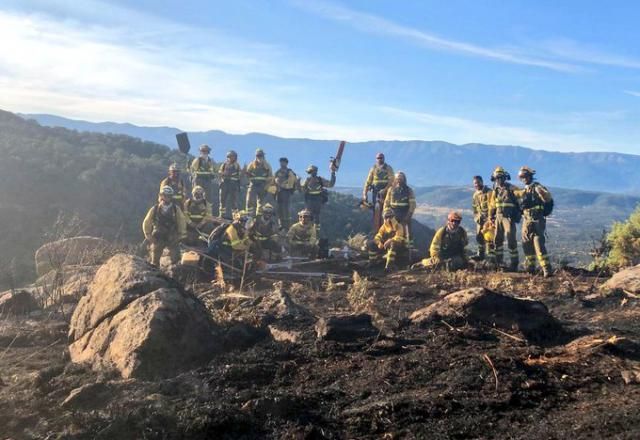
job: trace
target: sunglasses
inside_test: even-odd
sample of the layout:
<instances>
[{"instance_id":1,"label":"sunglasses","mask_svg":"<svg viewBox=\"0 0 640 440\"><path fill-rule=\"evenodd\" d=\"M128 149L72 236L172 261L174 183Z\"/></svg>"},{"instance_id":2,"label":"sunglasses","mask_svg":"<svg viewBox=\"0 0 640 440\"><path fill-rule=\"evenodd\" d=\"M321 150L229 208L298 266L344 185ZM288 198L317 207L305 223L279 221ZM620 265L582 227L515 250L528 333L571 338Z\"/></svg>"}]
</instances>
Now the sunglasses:
<instances>
[{"instance_id":1,"label":"sunglasses","mask_svg":"<svg viewBox=\"0 0 640 440\"><path fill-rule=\"evenodd\" d=\"M459 220L449 220L450 222L455 224L459 224L462 222Z\"/></svg>"}]
</instances>

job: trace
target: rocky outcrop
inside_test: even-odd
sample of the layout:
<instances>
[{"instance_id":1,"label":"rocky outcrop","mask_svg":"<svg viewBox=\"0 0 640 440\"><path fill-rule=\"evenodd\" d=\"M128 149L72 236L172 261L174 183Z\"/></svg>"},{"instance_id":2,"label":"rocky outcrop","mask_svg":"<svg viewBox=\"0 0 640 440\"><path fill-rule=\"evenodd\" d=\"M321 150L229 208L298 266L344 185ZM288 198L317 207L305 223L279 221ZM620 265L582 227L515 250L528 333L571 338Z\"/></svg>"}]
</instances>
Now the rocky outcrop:
<instances>
[{"instance_id":1,"label":"rocky outcrop","mask_svg":"<svg viewBox=\"0 0 640 440\"><path fill-rule=\"evenodd\" d=\"M125 378L154 378L171 376L204 363L222 350L218 327L211 321L202 303L140 258L118 253L98 270L87 294L80 301L71 320L69 336L72 342L69 348L71 360L77 363L87 363L95 369L114 368Z\"/></svg>"},{"instance_id":2,"label":"rocky outcrop","mask_svg":"<svg viewBox=\"0 0 640 440\"><path fill-rule=\"evenodd\" d=\"M97 265L102 263L109 257L111 247L110 243L103 239L95 237L85 236L79 236L48 243L39 248L35 254L35 262L37 275L42 276L54 269L59 269L65 266L76 265L84 266Z\"/></svg>"},{"instance_id":3,"label":"rocky outcrop","mask_svg":"<svg viewBox=\"0 0 640 440\"><path fill-rule=\"evenodd\" d=\"M553 339L563 334L562 326L549 312L546 306L542 302L526 299L516 298L494 292L484 288L470 288L449 294L442 299L426 307L413 312L409 318L412 323L418 325L427 325L431 323L444 321L450 325L459 325L468 324L495 327L508 331L516 331L520 333L528 340L535 342L540 342Z\"/></svg>"},{"instance_id":4,"label":"rocky outcrop","mask_svg":"<svg viewBox=\"0 0 640 440\"><path fill-rule=\"evenodd\" d=\"M606 282L601 286L601 290L605 292L616 292L616 291L629 293L633 295L640 295L640 264L623 270L615 274Z\"/></svg>"}]
</instances>

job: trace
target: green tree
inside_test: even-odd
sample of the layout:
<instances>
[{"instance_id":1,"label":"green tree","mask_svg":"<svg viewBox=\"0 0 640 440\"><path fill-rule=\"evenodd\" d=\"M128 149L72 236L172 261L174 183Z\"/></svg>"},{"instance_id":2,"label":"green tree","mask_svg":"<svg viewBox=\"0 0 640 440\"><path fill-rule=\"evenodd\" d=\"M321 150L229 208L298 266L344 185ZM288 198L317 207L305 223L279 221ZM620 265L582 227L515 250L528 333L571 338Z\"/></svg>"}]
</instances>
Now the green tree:
<instances>
[{"instance_id":1,"label":"green tree","mask_svg":"<svg viewBox=\"0 0 640 440\"><path fill-rule=\"evenodd\" d=\"M607 235L607 241L610 247L609 253L607 259L607 265L613 269L617 269L640 264L640 204L625 222L617 222L613 224L611 232Z\"/></svg>"}]
</instances>

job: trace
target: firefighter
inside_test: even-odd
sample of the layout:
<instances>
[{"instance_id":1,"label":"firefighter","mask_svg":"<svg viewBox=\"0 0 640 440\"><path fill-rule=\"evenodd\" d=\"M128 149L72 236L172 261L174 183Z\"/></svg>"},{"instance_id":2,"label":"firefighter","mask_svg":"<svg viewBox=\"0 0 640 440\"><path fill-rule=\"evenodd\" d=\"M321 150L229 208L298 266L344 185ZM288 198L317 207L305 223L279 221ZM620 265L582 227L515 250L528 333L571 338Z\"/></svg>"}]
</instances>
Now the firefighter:
<instances>
[{"instance_id":1,"label":"firefighter","mask_svg":"<svg viewBox=\"0 0 640 440\"><path fill-rule=\"evenodd\" d=\"M210 157L211 148L208 145L204 144L199 147L199 157L193 159L190 168L192 179L192 187L200 186L204 189L206 196L211 204L216 204L214 199L217 191L213 188L217 171L217 166Z\"/></svg>"},{"instance_id":2,"label":"firefighter","mask_svg":"<svg viewBox=\"0 0 640 440\"><path fill-rule=\"evenodd\" d=\"M304 209L298 213L299 222L291 226L287 234L287 246L289 253L293 256L302 256L310 258L315 258L318 253L318 242L316 228L313 222L313 217L310 210Z\"/></svg>"},{"instance_id":3,"label":"firefighter","mask_svg":"<svg viewBox=\"0 0 640 440\"><path fill-rule=\"evenodd\" d=\"M242 266L244 262L244 257L250 249L252 244L246 228L249 218L245 211L236 211L233 215L233 220L226 228L220 237L210 241L207 253L211 257L219 259L228 264L236 266Z\"/></svg>"},{"instance_id":4,"label":"firefighter","mask_svg":"<svg viewBox=\"0 0 640 440\"><path fill-rule=\"evenodd\" d=\"M268 180L272 179L273 175L271 167L265 159L265 152L260 148L255 151L255 159L246 166L245 172L249 180L249 185L246 198L246 205L245 209L249 216L253 217L257 214L260 214L261 208L266 201Z\"/></svg>"},{"instance_id":5,"label":"firefighter","mask_svg":"<svg viewBox=\"0 0 640 440\"><path fill-rule=\"evenodd\" d=\"M474 219L476 226L476 241L478 246L477 255L477 260L484 260L486 255L490 253L489 246L493 245L484 239L483 229L489 218L489 201L491 190L488 186L484 185L482 176L473 176L473 184L475 191L472 197L472 207Z\"/></svg>"},{"instance_id":6,"label":"firefighter","mask_svg":"<svg viewBox=\"0 0 640 440\"><path fill-rule=\"evenodd\" d=\"M174 190L169 186L163 186L160 191L158 203L153 206L148 212L144 218L142 227L146 241L150 244L151 264L159 266L161 256L165 248L168 248L170 254L171 264L177 264L180 260L180 252L179 245L180 241L186 238L186 223L182 210L174 201Z\"/></svg>"},{"instance_id":7,"label":"firefighter","mask_svg":"<svg viewBox=\"0 0 640 440\"><path fill-rule=\"evenodd\" d=\"M536 268L536 257L542 269L544 278L552 276L552 269L546 247L545 243L546 215L550 214L549 204L554 200L549 190L534 179L536 171L526 166L522 166L519 171L518 177L524 185L524 189L520 193L520 201L524 219L522 229L522 246L525 257L524 267L527 272L534 273Z\"/></svg>"},{"instance_id":8,"label":"firefighter","mask_svg":"<svg viewBox=\"0 0 640 440\"><path fill-rule=\"evenodd\" d=\"M162 180L160 184L160 191L163 187L167 186L171 187L173 191L173 202L179 207L183 210L185 199L185 187L184 182L181 177L179 168L177 164L174 163L169 166L168 173L168 177Z\"/></svg>"},{"instance_id":9,"label":"firefighter","mask_svg":"<svg viewBox=\"0 0 640 440\"><path fill-rule=\"evenodd\" d=\"M392 187L387 191L384 203L384 209L392 209L397 221L404 225L410 225L411 219L416 207L416 200L413 190L408 186L406 176L403 172L398 172L395 176Z\"/></svg>"},{"instance_id":10,"label":"firefighter","mask_svg":"<svg viewBox=\"0 0 640 440\"><path fill-rule=\"evenodd\" d=\"M509 253L510 261L507 267L509 271L517 271L519 262L519 258L516 235L517 224L520 220L521 214L518 198L518 194L519 188L509 183L510 175L502 167L498 166L492 174L491 179L494 183L494 188L490 194L489 203L489 218L495 229L494 236L494 242L495 262L502 265L504 251L503 246L506 238Z\"/></svg>"},{"instance_id":11,"label":"firefighter","mask_svg":"<svg viewBox=\"0 0 640 440\"><path fill-rule=\"evenodd\" d=\"M248 233L250 240L254 243L253 254L259 259L264 259L266 251L270 251L271 259L280 259L282 247L279 241L279 227L278 223L274 217L274 209L271 204L267 203L263 207L261 213L254 221L249 228Z\"/></svg>"},{"instance_id":12,"label":"firefighter","mask_svg":"<svg viewBox=\"0 0 640 440\"><path fill-rule=\"evenodd\" d=\"M328 193L327 189L333 187L336 181L336 169L332 163L331 170L331 176L330 181L317 175L318 171L318 167L314 165L310 165L306 170L308 176L301 186L301 190L304 195L305 204L305 208L310 211L317 230L317 234L321 237L321 213L323 204L328 201Z\"/></svg>"},{"instance_id":13,"label":"firefighter","mask_svg":"<svg viewBox=\"0 0 640 440\"><path fill-rule=\"evenodd\" d=\"M240 194L240 180L241 168L237 160L238 158L236 151L230 150L226 155L226 161L222 163L219 169L220 184L219 193L219 216L227 219L231 219L233 215L238 209Z\"/></svg>"},{"instance_id":14,"label":"firefighter","mask_svg":"<svg viewBox=\"0 0 640 440\"><path fill-rule=\"evenodd\" d=\"M383 213L383 223L374 238L367 243L367 247L370 265L377 264L384 256L385 266L385 271L390 271L395 270L395 265L399 254L407 249L407 243L404 226L398 222L392 209L388 208Z\"/></svg>"},{"instance_id":15,"label":"firefighter","mask_svg":"<svg viewBox=\"0 0 640 440\"><path fill-rule=\"evenodd\" d=\"M210 234L212 227L212 205L206 199L206 193L203 187L199 186L195 186L192 191L192 197L185 202L185 207L184 214L186 219L188 242L192 245L201 244L200 236Z\"/></svg>"},{"instance_id":16,"label":"firefighter","mask_svg":"<svg viewBox=\"0 0 640 440\"><path fill-rule=\"evenodd\" d=\"M432 240L429 251L431 257L423 260L419 265L435 269L444 268L451 271L467 268L468 263L464 248L468 245L468 238L465 230L460 224L463 216L456 212L452 212L448 215L446 225L437 230Z\"/></svg>"},{"instance_id":17,"label":"firefighter","mask_svg":"<svg viewBox=\"0 0 640 440\"><path fill-rule=\"evenodd\" d=\"M295 190L298 185L298 180L297 176L288 166L288 160L285 156L279 159L280 167L275 173L276 194L277 210L277 214L281 230L288 231L291 223L290 203L290 199Z\"/></svg>"},{"instance_id":18,"label":"firefighter","mask_svg":"<svg viewBox=\"0 0 640 440\"><path fill-rule=\"evenodd\" d=\"M392 187L394 179L394 172L391 166L386 163L384 154L380 152L376 154L376 162L369 172L364 185L362 197L363 201L367 204L367 195L370 190L372 194L372 200L374 212L377 204L381 207L376 211L382 214L382 208L388 189ZM374 225L379 225L382 223L380 217L374 220Z\"/></svg>"}]
</instances>

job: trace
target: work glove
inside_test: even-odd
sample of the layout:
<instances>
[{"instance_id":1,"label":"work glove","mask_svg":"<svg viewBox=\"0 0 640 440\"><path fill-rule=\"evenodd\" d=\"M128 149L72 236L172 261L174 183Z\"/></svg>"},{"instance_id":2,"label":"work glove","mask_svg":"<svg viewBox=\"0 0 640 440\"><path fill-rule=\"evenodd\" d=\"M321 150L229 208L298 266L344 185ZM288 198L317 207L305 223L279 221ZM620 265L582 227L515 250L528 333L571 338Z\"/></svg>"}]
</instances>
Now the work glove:
<instances>
[{"instance_id":1,"label":"work glove","mask_svg":"<svg viewBox=\"0 0 640 440\"><path fill-rule=\"evenodd\" d=\"M393 241L394 240L390 239L386 241L383 246L385 250L388 250L391 246Z\"/></svg>"}]
</instances>

